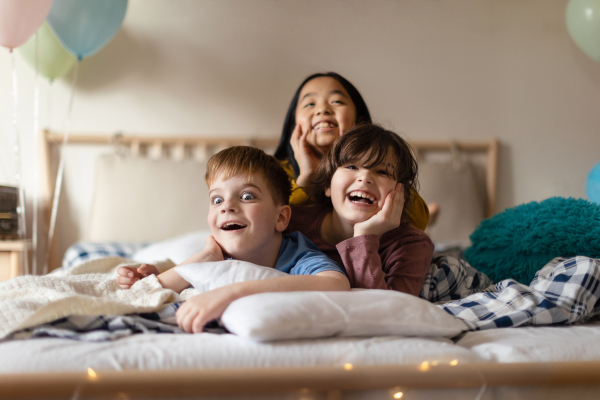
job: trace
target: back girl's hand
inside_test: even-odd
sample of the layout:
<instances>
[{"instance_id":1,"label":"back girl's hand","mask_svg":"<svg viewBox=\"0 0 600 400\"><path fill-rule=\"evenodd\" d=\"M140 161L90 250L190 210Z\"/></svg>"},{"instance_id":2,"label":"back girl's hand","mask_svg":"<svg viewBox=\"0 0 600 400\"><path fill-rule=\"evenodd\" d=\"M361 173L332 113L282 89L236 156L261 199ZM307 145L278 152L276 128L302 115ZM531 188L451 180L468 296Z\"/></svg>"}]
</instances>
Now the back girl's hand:
<instances>
[{"instance_id":1,"label":"back girl's hand","mask_svg":"<svg viewBox=\"0 0 600 400\"><path fill-rule=\"evenodd\" d=\"M224 259L223 252L219 245L216 241L212 235L209 235L206 240L206 244L205 248L201 251L193 255L179 265L204 262L223 261Z\"/></svg>"},{"instance_id":2,"label":"back girl's hand","mask_svg":"<svg viewBox=\"0 0 600 400\"><path fill-rule=\"evenodd\" d=\"M298 186L304 186L308 183L308 179L310 175L318 166L320 159L316 152L307 141L307 138L310 128L303 129L301 124L297 124L292 134L290 141L294 154L295 158L300 170L300 174L297 178L297 182Z\"/></svg>"},{"instance_id":3,"label":"back girl's hand","mask_svg":"<svg viewBox=\"0 0 600 400\"><path fill-rule=\"evenodd\" d=\"M148 276L153 275L159 275L160 273L157 268L153 265L147 264L143 264L139 267L134 267L122 266L117 269L117 273L118 275L116 279L117 284L123 289L129 289L136 282Z\"/></svg>"},{"instance_id":4,"label":"back girl's hand","mask_svg":"<svg viewBox=\"0 0 600 400\"><path fill-rule=\"evenodd\" d=\"M402 183L398 183L395 189L389 192L385 199L384 204L381 210L370 218L354 225L354 237L363 235L374 234L380 237L385 233L400 226L404 203L404 192Z\"/></svg>"}]
</instances>

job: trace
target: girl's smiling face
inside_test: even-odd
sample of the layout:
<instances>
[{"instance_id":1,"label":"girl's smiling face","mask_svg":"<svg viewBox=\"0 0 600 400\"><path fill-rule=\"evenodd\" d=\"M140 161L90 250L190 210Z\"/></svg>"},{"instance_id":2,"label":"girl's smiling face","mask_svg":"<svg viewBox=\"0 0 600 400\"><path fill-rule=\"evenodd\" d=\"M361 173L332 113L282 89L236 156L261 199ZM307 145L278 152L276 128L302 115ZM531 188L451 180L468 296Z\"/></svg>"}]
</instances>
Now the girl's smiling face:
<instances>
[{"instance_id":1,"label":"girl's smiling face","mask_svg":"<svg viewBox=\"0 0 600 400\"><path fill-rule=\"evenodd\" d=\"M356 119L356 108L349 95L341 83L331 77L318 77L306 83L300 93L296 110L296 124L301 126L303 132L307 133L307 142L322 156L330 150L336 138L355 125Z\"/></svg>"},{"instance_id":2,"label":"girl's smiling face","mask_svg":"<svg viewBox=\"0 0 600 400\"><path fill-rule=\"evenodd\" d=\"M334 208L334 215L340 222L351 225L367 220L381 210L389 192L395 189L397 183L392 164L394 159L390 149L387 159L376 165L368 165L368 153L358 160L339 167L332 177L330 187L326 189L325 194L330 197Z\"/></svg>"}]
</instances>

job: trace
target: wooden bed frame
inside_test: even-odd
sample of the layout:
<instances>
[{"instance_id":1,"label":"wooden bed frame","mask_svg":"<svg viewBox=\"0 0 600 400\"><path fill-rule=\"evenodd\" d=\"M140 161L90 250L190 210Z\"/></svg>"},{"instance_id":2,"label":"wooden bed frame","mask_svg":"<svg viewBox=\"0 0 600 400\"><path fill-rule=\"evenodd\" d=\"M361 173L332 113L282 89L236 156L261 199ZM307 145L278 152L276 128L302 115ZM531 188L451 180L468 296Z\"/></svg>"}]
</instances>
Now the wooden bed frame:
<instances>
[{"instance_id":1,"label":"wooden bed frame","mask_svg":"<svg viewBox=\"0 0 600 400\"><path fill-rule=\"evenodd\" d=\"M219 150L228 147L238 145L246 145L258 147L272 152L277 146L279 139L262 138L212 137L189 136L183 137L163 137L128 135L118 133L113 135L86 135L74 134L69 136L68 144L102 145L115 147L127 152L132 155L141 157L185 159L190 158L205 159ZM453 149L457 149L463 152L480 154L485 156L486 162L486 195L485 214L486 218L494 215L496 210L498 163L499 144L495 138L484 141L411 141L410 143L418 158L428 153L443 152L449 152ZM43 185L41 207L45 210L46 222L49 222L56 175L58 148L63 142L64 135L44 130L41 133L41 173ZM51 247L49 259L49 271L57 268L60 264L62 255L58 253L55 240Z\"/></svg>"},{"instance_id":2,"label":"wooden bed frame","mask_svg":"<svg viewBox=\"0 0 600 400\"><path fill-rule=\"evenodd\" d=\"M353 392L379 390L389 391L387 398L402 398L393 394L422 389L450 389L508 387L594 387L600 391L600 361L576 362L544 363L482 363L428 366L391 365L322 367L189 370L145 371L99 371L55 373L0 374L0 399L33 399L68 398L79 399L96 397L123 399L164 396L168 398L196 396L250 394L298 394L300 398L312 399L319 396L328 400L342 399L345 392Z\"/></svg>"}]
</instances>

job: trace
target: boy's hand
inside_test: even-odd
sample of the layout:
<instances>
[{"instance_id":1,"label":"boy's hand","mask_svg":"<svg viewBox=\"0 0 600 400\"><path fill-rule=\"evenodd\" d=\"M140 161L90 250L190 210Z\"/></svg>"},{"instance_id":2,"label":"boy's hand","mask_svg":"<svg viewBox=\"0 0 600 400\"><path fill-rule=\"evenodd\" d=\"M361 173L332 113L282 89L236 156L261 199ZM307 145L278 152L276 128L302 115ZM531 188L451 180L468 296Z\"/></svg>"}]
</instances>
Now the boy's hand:
<instances>
[{"instance_id":1,"label":"boy's hand","mask_svg":"<svg viewBox=\"0 0 600 400\"><path fill-rule=\"evenodd\" d=\"M305 186L308 182L308 178L312 172L316 170L320 160L314 149L306 140L310 129L309 127L304 130L300 124L297 124L292 134L290 141L294 154L295 158L300 170L300 174L297 178L297 182L298 186Z\"/></svg>"},{"instance_id":2,"label":"boy's hand","mask_svg":"<svg viewBox=\"0 0 600 400\"><path fill-rule=\"evenodd\" d=\"M147 264L142 264L139 268L123 266L118 268L117 271L118 277L117 275L116 281L122 289L129 289L136 282L148 276L153 275L159 275L160 273L157 268L153 265Z\"/></svg>"},{"instance_id":3,"label":"boy's hand","mask_svg":"<svg viewBox=\"0 0 600 400\"><path fill-rule=\"evenodd\" d=\"M197 295L186 301L177 311L176 318L178 325L186 332L200 333L208 322L220 318L228 306L237 299L254 294L274 292L309 291L319 290L330 291L350 290L350 284L347 278L343 273L335 271L323 271L314 276L310 275L286 276L275 278L234 283L226 286Z\"/></svg>"},{"instance_id":4,"label":"boy's hand","mask_svg":"<svg viewBox=\"0 0 600 400\"><path fill-rule=\"evenodd\" d=\"M201 333L205 325L212 320L220 318L225 310L233 300L237 299L231 284L226 286L197 295L186 301L176 312L176 320L180 328L189 333Z\"/></svg>"},{"instance_id":5,"label":"boy's hand","mask_svg":"<svg viewBox=\"0 0 600 400\"><path fill-rule=\"evenodd\" d=\"M206 262L223 261L224 259L222 250L212 235L209 235L206 240L206 244L205 248L201 251L193 255L179 265L194 263Z\"/></svg>"},{"instance_id":6,"label":"boy's hand","mask_svg":"<svg viewBox=\"0 0 600 400\"><path fill-rule=\"evenodd\" d=\"M402 183L397 183L395 190L390 191L386 197L382 209L376 214L364 221L354 225L354 237L371 234L375 234L381 237L384 233L400 226L404 203L404 192Z\"/></svg>"}]
</instances>

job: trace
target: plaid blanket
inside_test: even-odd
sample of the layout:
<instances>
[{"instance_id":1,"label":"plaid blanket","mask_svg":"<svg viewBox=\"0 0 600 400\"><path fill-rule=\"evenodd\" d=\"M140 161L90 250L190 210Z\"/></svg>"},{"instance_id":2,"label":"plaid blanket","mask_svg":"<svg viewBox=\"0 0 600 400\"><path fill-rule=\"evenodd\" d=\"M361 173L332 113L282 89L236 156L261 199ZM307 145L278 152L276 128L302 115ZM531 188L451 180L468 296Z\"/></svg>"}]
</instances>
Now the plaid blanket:
<instances>
[{"instance_id":1,"label":"plaid blanket","mask_svg":"<svg viewBox=\"0 0 600 400\"><path fill-rule=\"evenodd\" d=\"M535 325L575 324L587 322L600 314L600 260L579 256L571 258L555 258L537 273L529 286L524 285L512 279L504 280L462 299L440 305L446 312L464 321L470 330L482 330L486 329Z\"/></svg>"},{"instance_id":2,"label":"plaid blanket","mask_svg":"<svg viewBox=\"0 0 600 400\"><path fill-rule=\"evenodd\" d=\"M434 258L427 274L425 278L420 297L434 303L441 303L465 298L474 293L488 290L492 284L491 280L484 274L469 265L465 260L459 259L449 256L441 256Z\"/></svg>"},{"instance_id":3,"label":"plaid blanket","mask_svg":"<svg viewBox=\"0 0 600 400\"><path fill-rule=\"evenodd\" d=\"M26 339L40 337L54 337L93 342L108 341L139 333L186 333L176 325L175 313L183 302L167 304L157 312L116 316L81 316L75 315L53 321L49 323L16 332L7 339ZM220 334L228 332L219 321L213 320L203 328L204 332Z\"/></svg>"},{"instance_id":4,"label":"plaid blanket","mask_svg":"<svg viewBox=\"0 0 600 400\"><path fill-rule=\"evenodd\" d=\"M119 257L131 259L135 252L146 246L148 243L130 243L108 242L93 242L79 241L69 247L65 253L62 262L62 268L67 269L77 266L87 261L108 257Z\"/></svg>"},{"instance_id":5,"label":"plaid blanket","mask_svg":"<svg viewBox=\"0 0 600 400\"><path fill-rule=\"evenodd\" d=\"M470 331L532 325L570 324L583 323L597 316L600 310L600 260L586 257L556 258L539 271L529 286L521 284L511 279L493 284L486 275L476 270L463 260L447 256L434 258L426 278L420 297L437 304L448 313L462 320ZM109 317L105 316L75 316L66 318L15 333L11 337L20 339L30 337L51 336L90 341L112 340L135 333L181 333L175 322L175 313L181 303L172 303L153 313ZM205 327L205 332L220 333L227 332L217 320Z\"/></svg>"}]
</instances>

